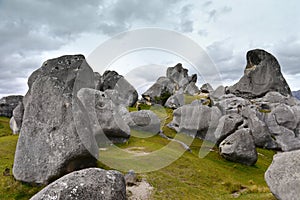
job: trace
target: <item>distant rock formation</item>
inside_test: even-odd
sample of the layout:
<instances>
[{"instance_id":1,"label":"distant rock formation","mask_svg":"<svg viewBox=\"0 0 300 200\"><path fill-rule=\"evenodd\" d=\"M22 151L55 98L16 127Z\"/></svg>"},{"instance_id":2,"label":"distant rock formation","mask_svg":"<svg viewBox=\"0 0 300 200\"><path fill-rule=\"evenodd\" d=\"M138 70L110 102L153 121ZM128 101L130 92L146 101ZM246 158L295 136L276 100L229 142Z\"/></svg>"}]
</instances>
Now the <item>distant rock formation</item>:
<instances>
[{"instance_id":1,"label":"distant rock formation","mask_svg":"<svg viewBox=\"0 0 300 200\"><path fill-rule=\"evenodd\" d=\"M2 116L6 117L11 118L13 114L13 110L17 107L20 102L22 102L23 96L19 95L14 95L10 96L4 97L0 99L0 116Z\"/></svg>"},{"instance_id":2,"label":"distant rock formation","mask_svg":"<svg viewBox=\"0 0 300 200\"><path fill-rule=\"evenodd\" d=\"M247 52L247 64L246 68L244 72L244 76L240 79L238 83L228 88L228 92L244 98L250 99L262 97L269 92L274 91L281 93L283 95L291 95L291 91L288 85L281 72L281 69L279 64L275 57L269 53L263 50L255 49Z\"/></svg>"},{"instance_id":3,"label":"distant rock formation","mask_svg":"<svg viewBox=\"0 0 300 200\"><path fill-rule=\"evenodd\" d=\"M65 200L69 199L96 200L100 199L113 200L126 200L126 186L125 181L123 176L120 172L114 171L108 171L97 168L90 168L71 173L62 177L49 185L42 190L31 198L30 200Z\"/></svg>"},{"instance_id":4,"label":"distant rock formation","mask_svg":"<svg viewBox=\"0 0 300 200\"><path fill-rule=\"evenodd\" d=\"M142 96L145 100L163 105L165 105L165 104L170 96L174 95L177 91L181 90L188 94L193 95L200 91L199 90L195 84L197 81L197 75L195 74L191 75L193 76L188 76L188 70L184 68L183 68L181 63L178 63L176 66L167 68L166 77L160 77L147 91L142 94Z\"/></svg>"},{"instance_id":5,"label":"distant rock formation","mask_svg":"<svg viewBox=\"0 0 300 200\"><path fill-rule=\"evenodd\" d=\"M16 179L23 182L47 184L65 174L83 168L96 166L98 154L98 147L95 141L90 127L87 113L82 109L80 101L72 94L77 94L77 91L82 88L94 88L93 72L86 62L84 56L80 55L69 55L49 60L44 63L41 68L32 73L28 81L29 90L23 100L24 108L24 113L22 125L16 150L13 168L13 174ZM81 79L77 83L75 88L75 79Z\"/></svg>"},{"instance_id":6,"label":"distant rock formation","mask_svg":"<svg viewBox=\"0 0 300 200\"><path fill-rule=\"evenodd\" d=\"M294 97L300 100L300 90L298 91L293 91L292 94Z\"/></svg>"}]
</instances>

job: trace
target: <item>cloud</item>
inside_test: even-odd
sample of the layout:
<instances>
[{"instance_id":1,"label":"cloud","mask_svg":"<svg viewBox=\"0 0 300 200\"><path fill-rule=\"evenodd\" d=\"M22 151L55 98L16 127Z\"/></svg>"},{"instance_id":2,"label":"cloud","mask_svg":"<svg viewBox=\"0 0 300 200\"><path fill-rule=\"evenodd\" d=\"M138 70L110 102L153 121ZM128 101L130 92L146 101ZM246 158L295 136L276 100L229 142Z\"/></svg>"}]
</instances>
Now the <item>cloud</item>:
<instances>
[{"instance_id":1,"label":"cloud","mask_svg":"<svg viewBox=\"0 0 300 200\"><path fill-rule=\"evenodd\" d=\"M164 24L169 24L170 29L177 27L183 27L180 29L191 32L192 22L187 20L181 22L179 17L174 14L186 4L181 5L182 0L167 0L163 1L157 0L150 1L128 0L92 0L86 1L76 0L72 1L66 0L15 0L13 1L0 1L0 69L2 72L0 90L0 96L6 94L19 92L24 94L26 89L26 82L21 83L23 79L40 66L43 61L43 54L59 50L70 43L75 41L83 35L95 34L111 36L121 31L127 30L133 27L144 26L164 26ZM13 82L19 84L4 84L5 81ZM189 10L183 10L184 14L188 15Z\"/></svg>"},{"instance_id":2,"label":"cloud","mask_svg":"<svg viewBox=\"0 0 300 200\"><path fill-rule=\"evenodd\" d=\"M273 46L272 47L273 50L275 55L279 61L280 64L283 71L287 74L291 75L300 74L300 53L299 55L300 49L300 38L295 37L291 37L277 43Z\"/></svg>"}]
</instances>

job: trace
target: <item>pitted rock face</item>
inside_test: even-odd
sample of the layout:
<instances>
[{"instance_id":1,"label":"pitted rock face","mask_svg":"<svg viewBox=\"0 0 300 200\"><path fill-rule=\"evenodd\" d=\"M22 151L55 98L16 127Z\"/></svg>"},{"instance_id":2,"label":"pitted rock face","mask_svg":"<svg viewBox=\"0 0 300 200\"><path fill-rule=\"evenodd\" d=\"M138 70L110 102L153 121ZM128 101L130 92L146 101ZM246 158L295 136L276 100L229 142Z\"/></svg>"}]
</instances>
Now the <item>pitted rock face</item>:
<instances>
[{"instance_id":1,"label":"pitted rock face","mask_svg":"<svg viewBox=\"0 0 300 200\"><path fill-rule=\"evenodd\" d=\"M90 168L71 173L63 177L52 183L46 187L41 191L32 197L31 200L70 200L74 199L91 200L126 200L126 186L125 182L124 177L120 172L114 171L107 171L102 169L96 168Z\"/></svg>"},{"instance_id":2,"label":"pitted rock face","mask_svg":"<svg viewBox=\"0 0 300 200\"><path fill-rule=\"evenodd\" d=\"M46 61L41 68L35 71L30 77L28 82L29 86L29 90L23 102L24 106L24 112L22 125L15 155L13 170L13 174L16 179L25 182L46 184L63 175L72 171L96 165L96 159L98 155L98 149L91 129L88 125L88 119L84 110L82 110L76 99L77 91L81 88L94 88L94 74L92 70L85 61L84 57L79 54L74 56L64 56Z\"/></svg>"},{"instance_id":3,"label":"pitted rock face","mask_svg":"<svg viewBox=\"0 0 300 200\"><path fill-rule=\"evenodd\" d=\"M288 85L281 72L280 66L278 62L274 56L264 50L256 49L257 50L252 50L247 53L247 64L244 75L239 82L232 86L228 88L228 92L236 95L242 97L250 99L254 98L258 98L263 96L267 93L271 91L276 91L284 95L291 95L291 91Z\"/></svg>"}]
</instances>

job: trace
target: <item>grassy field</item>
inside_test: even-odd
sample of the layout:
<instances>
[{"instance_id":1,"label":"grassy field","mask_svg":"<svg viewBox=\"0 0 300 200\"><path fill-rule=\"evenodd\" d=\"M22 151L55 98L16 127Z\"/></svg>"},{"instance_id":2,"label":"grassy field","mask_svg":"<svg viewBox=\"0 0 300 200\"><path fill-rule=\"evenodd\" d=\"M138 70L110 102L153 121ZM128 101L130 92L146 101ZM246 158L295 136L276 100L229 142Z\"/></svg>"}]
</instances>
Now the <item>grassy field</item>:
<instances>
[{"instance_id":1,"label":"grassy field","mask_svg":"<svg viewBox=\"0 0 300 200\"><path fill-rule=\"evenodd\" d=\"M12 132L9 126L9 121L10 119L6 117L0 117L0 137L10 135L12 135Z\"/></svg>"},{"instance_id":2,"label":"grassy field","mask_svg":"<svg viewBox=\"0 0 300 200\"><path fill-rule=\"evenodd\" d=\"M140 173L138 177L144 177L154 188L152 199L178 199L182 200L187 199L220 199L262 200L273 200L275 199L270 192L264 180L264 173L272 161L274 152L258 148L259 158L255 166L246 166L224 160L218 153L216 148L212 149L208 156L202 159L198 157L199 149L203 142L198 139L194 139L191 145L191 152L186 152L179 158L167 166L155 171L144 173ZM15 181L11 174L12 164L18 136L13 136L8 128L8 119L1 118L0 127L4 127L1 132L4 136L0 137L0 200L21 199L28 199L40 190L42 187L36 187ZM179 155L183 151L181 145L177 144L170 145L171 142L157 135L147 138L139 138L131 137L127 143L122 145L118 145L118 149L130 150L127 157L138 162L143 162L147 166L147 159L143 160L142 155L158 151L162 153ZM172 109L154 109L146 106L144 109L150 109L157 113L164 122L163 129L166 135L173 137L185 142L192 141L187 136L175 133L174 131L164 126L166 124L172 120ZM114 157L118 157L118 150L113 149L110 151L100 151L100 156L104 158ZM3 173L6 169L10 169L10 176L4 176ZM110 169L104 164L99 162L99 167ZM169 151L159 151L169 145ZM130 108L131 112L136 108ZM128 168L133 167L129 163ZM239 197L234 199L234 195ZM156 161L160 161L159 157Z\"/></svg>"}]
</instances>

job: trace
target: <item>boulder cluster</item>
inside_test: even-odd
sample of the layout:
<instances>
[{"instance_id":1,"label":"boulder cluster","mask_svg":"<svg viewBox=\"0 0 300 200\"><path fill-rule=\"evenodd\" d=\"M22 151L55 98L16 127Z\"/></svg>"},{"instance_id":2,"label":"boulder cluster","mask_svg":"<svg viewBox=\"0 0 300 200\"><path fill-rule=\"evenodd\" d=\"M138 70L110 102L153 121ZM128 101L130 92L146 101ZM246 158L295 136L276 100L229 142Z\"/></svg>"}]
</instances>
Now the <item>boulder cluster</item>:
<instances>
[{"instance_id":1,"label":"boulder cluster","mask_svg":"<svg viewBox=\"0 0 300 200\"><path fill-rule=\"evenodd\" d=\"M18 106L21 101L22 103L23 96L19 95L14 95L10 96L4 97L0 99L0 116L2 116L10 118L13 116L13 110Z\"/></svg>"},{"instance_id":2,"label":"boulder cluster","mask_svg":"<svg viewBox=\"0 0 300 200\"><path fill-rule=\"evenodd\" d=\"M207 82L198 89L196 74L189 76L188 71L180 63L167 69L166 76L160 77L147 91L142 94L142 99L138 101L138 94L135 88L121 75L114 71L106 71L102 75L92 70L82 55L68 55L46 61L43 65L30 76L28 82L29 89L25 97L0 100L0 109L1 115L12 117L10 125L14 133L20 133L15 156L13 175L17 180L28 183L47 184L52 183L31 199L126 199L126 186L123 175L115 171L107 171L95 168L97 163L99 147L113 143L124 143L130 138L131 134L155 134L162 133L160 118L151 111L145 110L130 112L126 108L144 103L148 105L159 104L173 109L173 120L167 125L177 132L209 141L218 146L219 152L225 159L247 165L254 165L258 158L257 147L275 150L279 151L266 174L266 180L275 196L279 199L291 199L289 195L300 196L298 188L299 184L300 170L298 160L300 160L300 101L293 97L290 89L281 72L280 65L274 56L263 50L256 49L248 52L246 57L247 63L243 76L235 85L228 87L220 86L215 89ZM195 100L186 104L186 97L191 97ZM291 185L295 186L291 189L286 189Z\"/></svg>"}]
</instances>

